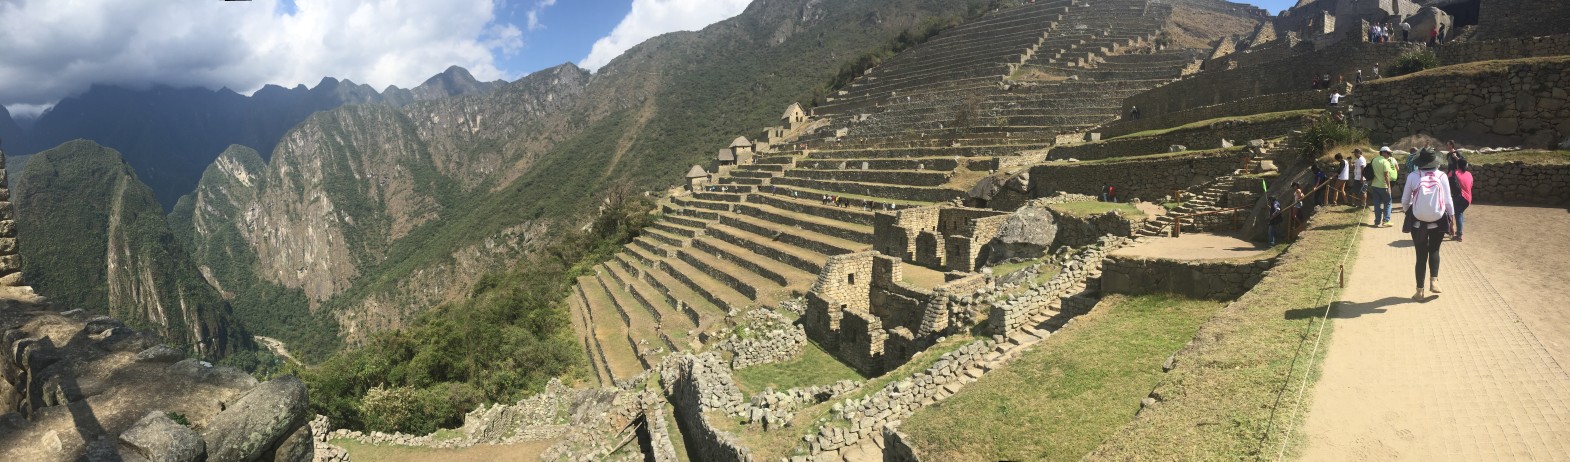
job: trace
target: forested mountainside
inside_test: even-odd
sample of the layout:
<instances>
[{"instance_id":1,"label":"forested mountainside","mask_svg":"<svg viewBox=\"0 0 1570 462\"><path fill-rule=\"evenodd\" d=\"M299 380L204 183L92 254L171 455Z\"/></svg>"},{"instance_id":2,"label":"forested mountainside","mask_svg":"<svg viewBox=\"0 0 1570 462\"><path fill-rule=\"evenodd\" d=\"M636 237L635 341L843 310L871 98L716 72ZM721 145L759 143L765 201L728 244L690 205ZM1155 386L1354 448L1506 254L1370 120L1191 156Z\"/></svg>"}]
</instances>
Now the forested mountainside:
<instances>
[{"instance_id":1,"label":"forested mountainside","mask_svg":"<svg viewBox=\"0 0 1570 462\"><path fill-rule=\"evenodd\" d=\"M8 155L29 155L75 139L87 139L118 150L154 192L167 211L179 197L190 192L208 164L230 144L241 144L268 156L281 136L313 113L345 105L381 103L399 105L462 94L483 94L505 82L478 82L463 68L452 67L412 89L388 88L380 92L368 86L326 77L314 87L297 86L289 89L270 84L248 97L227 89L153 87L146 90L97 85L80 95L63 100L41 116L30 129L21 129L7 116L0 129Z\"/></svg>"},{"instance_id":2,"label":"forested mountainside","mask_svg":"<svg viewBox=\"0 0 1570 462\"><path fill-rule=\"evenodd\" d=\"M983 7L924 0L898 2L793 0L755 3L743 14L700 31L668 34L641 44L592 75L569 64L541 71L482 95L465 95L401 106L355 105L318 113L285 134L269 159L232 150L208 168L195 191L176 206L170 219L200 266L211 271L214 283L233 293L242 318L262 334L279 337L310 358L320 358L337 347L317 340L337 335L357 344L371 331L402 326L421 311L464 296L481 275L513 265L551 230L572 229L587 221L610 183L625 182L636 190L658 190L677 183L688 165L707 162L715 147L774 123L785 104L813 97L844 63L887 44L897 35L940 16L957 16ZM314 320L291 325L289 318Z\"/></svg>"},{"instance_id":3,"label":"forested mountainside","mask_svg":"<svg viewBox=\"0 0 1570 462\"><path fill-rule=\"evenodd\" d=\"M233 352L254 349L249 332L237 322L221 295L206 283L181 246L174 239L152 191L140 181L117 151L81 139L35 155L14 185L12 202L17 208L19 233L26 236L22 256L27 281L61 305L111 315L156 333L207 358L218 358Z\"/></svg>"}]
</instances>

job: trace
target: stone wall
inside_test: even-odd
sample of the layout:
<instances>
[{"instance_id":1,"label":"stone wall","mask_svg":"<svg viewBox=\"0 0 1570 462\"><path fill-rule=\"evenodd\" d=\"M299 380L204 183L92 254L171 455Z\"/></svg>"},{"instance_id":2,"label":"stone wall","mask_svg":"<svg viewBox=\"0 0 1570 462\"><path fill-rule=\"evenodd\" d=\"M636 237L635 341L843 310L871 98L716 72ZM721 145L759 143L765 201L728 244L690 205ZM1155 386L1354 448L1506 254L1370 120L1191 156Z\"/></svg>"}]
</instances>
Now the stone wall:
<instances>
[{"instance_id":1,"label":"stone wall","mask_svg":"<svg viewBox=\"0 0 1570 462\"><path fill-rule=\"evenodd\" d=\"M1392 140L1419 133L1428 134L1440 139L1454 139L1464 143L1496 145L1521 145L1544 148L1553 146L1570 135L1570 96L1565 89L1570 83L1570 57L1502 61L1478 64L1464 70L1442 68L1401 77L1365 83L1348 99L1361 115L1353 120L1356 125L1369 130L1374 139Z\"/></svg>"},{"instance_id":2,"label":"stone wall","mask_svg":"<svg viewBox=\"0 0 1570 462\"><path fill-rule=\"evenodd\" d=\"M1438 55L1443 63L1447 65L1479 61L1570 55L1570 33L1544 36L1506 38L1494 40L1460 42L1448 44L1438 49Z\"/></svg>"},{"instance_id":3,"label":"stone wall","mask_svg":"<svg viewBox=\"0 0 1570 462\"><path fill-rule=\"evenodd\" d=\"M1475 179L1473 191L1474 202L1489 204L1533 204L1559 206L1570 205L1570 165L1534 165L1515 161L1506 163L1496 164L1474 165L1470 167Z\"/></svg>"},{"instance_id":4,"label":"stone wall","mask_svg":"<svg viewBox=\"0 0 1570 462\"><path fill-rule=\"evenodd\" d=\"M935 268L944 268L951 271L972 272L985 262L984 248L996 237L1003 222L1007 220L1007 213L994 210L946 206L926 206L890 212L879 212L874 216L873 249L886 255L894 256L904 261Z\"/></svg>"},{"instance_id":5,"label":"stone wall","mask_svg":"<svg viewBox=\"0 0 1570 462\"><path fill-rule=\"evenodd\" d=\"M11 206L8 185L4 153L0 149L0 286L13 287L22 285L21 263L19 258L14 208Z\"/></svg>"},{"instance_id":6,"label":"stone wall","mask_svg":"<svg viewBox=\"0 0 1570 462\"><path fill-rule=\"evenodd\" d=\"M1114 212L1084 216L1065 213L1051 210L1059 230L1055 241L1055 245L1081 246L1095 244L1101 237L1109 235L1124 237L1130 237L1143 225L1145 220L1130 217Z\"/></svg>"},{"instance_id":7,"label":"stone wall","mask_svg":"<svg viewBox=\"0 0 1570 462\"><path fill-rule=\"evenodd\" d=\"M1176 260L1147 258L1119 255L1110 255L1102 263L1101 290L1107 293L1138 295L1157 293L1169 293L1197 299L1230 300L1237 298L1257 284L1264 274L1274 263L1274 258L1237 261Z\"/></svg>"},{"instance_id":8,"label":"stone wall","mask_svg":"<svg viewBox=\"0 0 1570 462\"><path fill-rule=\"evenodd\" d=\"M755 309L744 314L742 323L746 328L750 337L728 336L716 344L716 349L732 352L731 366L734 371L753 366L784 361L800 356L807 341L806 333L801 325L790 323L776 311L769 309Z\"/></svg>"},{"instance_id":9,"label":"stone wall","mask_svg":"<svg viewBox=\"0 0 1570 462\"><path fill-rule=\"evenodd\" d=\"M1306 114L1265 121L1223 120L1204 126L1181 129L1158 135L1115 139L1094 143L1069 147L1054 148L1048 156L1052 160L1078 159L1082 161L1136 156L1169 152L1171 146L1180 146L1196 150L1218 149L1223 147L1222 140L1228 140L1240 146L1249 140L1281 137L1312 124L1314 116Z\"/></svg>"},{"instance_id":10,"label":"stone wall","mask_svg":"<svg viewBox=\"0 0 1570 462\"><path fill-rule=\"evenodd\" d=\"M1084 314L1092 304L1070 304L1066 298L1076 298L1075 289L1079 283L1086 283L1086 292L1099 293L1099 284L1093 284L1088 280L1095 272L1099 271L1098 267L1107 253L1131 244L1131 239L1113 236L1104 236L1093 245L1084 247L1065 259L1060 272L1049 281L1031 286L1026 290L990 302L986 330L989 334L1006 336L1023 329L1034 314L1056 303L1060 303L1059 312L1067 318Z\"/></svg>"},{"instance_id":11,"label":"stone wall","mask_svg":"<svg viewBox=\"0 0 1570 462\"><path fill-rule=\"evenodd\" d=\"M884 445L883 462L920 462L922 458L917 450L906 441L910 438L900 432L892 425L885 425L882 431Z\"/></svg>"},{"instance_id":12,"label":"stone wall","mask_svg":"<svg viewBox=\"0 0 1570 462\"><path fill-rule=\"evenodd\" d=\"M714 411L729 415L739 412L744 402L721 358L716 354L711 352L696 356L689 354L675 356L662 367L661 376L667 397L674 407L674 416L683 436L687 453L695 460L727 462L742 462L751 460L750 452L732 435L711 425L704 413Z\"/></svg>"},{"instance_id":13,"label":"stone wall","mask_svg":"<svg viewBox=\"0 0 1570 462\"><path fill-rule=\"evenodd\" d=\"M1540 0L1480 0L1477 38L1484 39L1540 36L1570 32L1570 4L1562 1Z\"/></svg>"},{"instance_id":14,"label":"stone wall","mask_svg":"<svg viewBox=\"0 0 1570 462\"><path fill-rule=\"evenodd\" d=\"M1149 158L1133 158L1125 161L1107 162L1072 162L1054 161L1032 167L1031 176L1033 196L1043 197L1059 191L1098 197L1105 182L1117 187L1119 199L1125 201L1134 198L1151 199L1170 194L1173 189L1185 189L1231 173L1241 167L1244 152L1216 150Z\"/></svg>"},{"instance_id":15,"label":"stone wall","mask_svg":"<svg viewBox=\"0 0 1570 462\"><path fill-rule=\"evenodd\" d=\"M1409 50L1421 49L1421 45L1400 43L1374 44L1351 41L1345 41L1321 50L1292 55L1282 59L1254 66L1203 72L1125 99L1121 114L1127 114L1130 106L1138 106L1145 118L1264 95L1308 90L1314 75L1344 76L1350 81L1359 69L1369 72L1376 63L1387 69L1397 56Z\"/></svg>"},{"instance_id":16,"label":"stone wall","mask_svg":"<svg viewBox=\"0 0 1570 462\"><path fill-rule=\"evenodd\" d=\"M1329 90L1303 90L1245 98L1219 104L1199 107L1152 116L1143 115L1137 120L1121 120L1107 125L1098 130L1104 140L1142 131L1176 127L1191 123L1230 116L1268 113L1304 109L1324 108L1329 98Z\"/></svg>"}]
</instances>

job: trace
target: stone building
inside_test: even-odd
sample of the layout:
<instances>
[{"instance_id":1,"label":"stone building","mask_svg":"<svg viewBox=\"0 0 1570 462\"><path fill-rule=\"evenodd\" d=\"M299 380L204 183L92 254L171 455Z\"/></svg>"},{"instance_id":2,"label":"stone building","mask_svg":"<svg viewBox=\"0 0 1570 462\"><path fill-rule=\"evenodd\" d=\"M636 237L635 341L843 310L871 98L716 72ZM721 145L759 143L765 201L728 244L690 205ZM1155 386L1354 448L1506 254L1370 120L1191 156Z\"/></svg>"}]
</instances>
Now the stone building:
<instances>
[{"instance_id":1,"label":"stone building","mask_svg":"<svg viewBox=\"0 0 1570 462\"><path fill-rule=\"evenodd\" d=\"M738 163L745 158L750 157L754 152L754 144L744 136L739 136L729 145L729 149Z\"/></svg>"},{"instance_id":2,"label":"stone building","mask_svg":"<svg viewBox=\"0 0 1570 462\"><path fill-rule=\"evenodd\" d=\"M1389 22L1397 26L1403 18L1416 14L1420 8L1418 4L1410 0L1302 0L1294 7L1284 12L1275 19L1275 30L1282 32L1296 32L1306 37L1345 37L1357 32L1364 20L1373 23ZM1398 29L1395 38L1400 39Z\"/></svg>"},{"instance_id":3,"label":"stone building","mask_svg":"<svg viewBox=\"0 0 1570 462\"><path fill-rule=\"evenodd\" d=\"M737 164L737 157L733 149L723 148L716 153L716 161L718 166L731 166Z\"/></svg>"},{"instance_id":4,"label":"stone building","mask_svg":"<svg viewBox=\"0 0 1570 462\"><path fill-rule=\"evenodd\" d=\"M987 209L944 206L927 206L889 212L879 212L874 217L874 250L910 263L948 271L969 272L976 271L989 260L988 246L998 234L998 230L1008 218L1008 213Z\"/></svg>"},{"instance_id":5,"label":"stone building","mask_svg":"<svg viewBox=\"0 0 1570 462\"><path fill-rule=\"evenodd\" d=\"M916 353L930 346L937 338L963 326L955 318L951 294L968 297L989 283L982 274L975 274L953 280L930 290L904 283L903 264L900 259L875 252L861 252L831 257L825 264L814 285L806 296L807 308L800 320L808 336L831 354L867 375L876 375L898 367Z\"/></svg>"},{"instance_id":6,"label":"stone building","mask_svg":"<svg viewBox=\"0 0 1570 462\"><path fill-rule=\"evenodd\" d=\"M794 131L807 121L807 116L799 104L793 102L785 111L782 117L782 123L788 131Z\"/></svg>"},{"instance_id":7,"label":"stone building","mask_svg":"<svg viewBox=\"0 0 1570 462\"><path fill-rule=\"evenodd\" d=\"M709 173L703 169L700 165L694 164L686 174L686 178L689 184L689 190L694 191L698 191L709 182Z\"/></svg>"}]
</instances>

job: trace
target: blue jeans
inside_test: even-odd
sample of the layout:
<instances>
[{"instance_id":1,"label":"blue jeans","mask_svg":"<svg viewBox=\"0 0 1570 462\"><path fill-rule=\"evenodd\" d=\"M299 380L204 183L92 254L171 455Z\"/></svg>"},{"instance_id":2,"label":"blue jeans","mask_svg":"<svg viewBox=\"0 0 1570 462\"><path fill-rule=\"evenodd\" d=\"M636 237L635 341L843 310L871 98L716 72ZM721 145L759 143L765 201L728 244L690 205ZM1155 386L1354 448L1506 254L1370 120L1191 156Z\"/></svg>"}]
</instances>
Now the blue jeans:
<instances>
[{"instance_id":1,"label":"blue jeans","mask_svg":"<svg viewBox=\"0 0 1570 462\"><path fill-rule=\"evenodd\" d=\"M1464 232L1464 212L1459 212L1455 214L1456 228L1456 236L1463 236Z\"/></svg>"},{"instance_id":2,"label":"blue jeans","mask_svg":"<svg viewBox=\"0 0 1570 462\"><path fill-rule=\"evenodd\" d=\"M1267 223L1267 234L1268 238L1267 242L1272 247L1276 245L1276 233L1277 225L1271 223Z\"/></svg>"},{"instance_id":3,"label":"blue jeans","mask_svg":"<svg viewBox=\"0 0 1570 462\"><path fill-rule=\"evenodd\" d=\"M1390 222L1392 199L1388 188L1373 187L1369 189L1369 196L1374 205L1374 222L1376 225Z\"/></svg>"}]
</instances>

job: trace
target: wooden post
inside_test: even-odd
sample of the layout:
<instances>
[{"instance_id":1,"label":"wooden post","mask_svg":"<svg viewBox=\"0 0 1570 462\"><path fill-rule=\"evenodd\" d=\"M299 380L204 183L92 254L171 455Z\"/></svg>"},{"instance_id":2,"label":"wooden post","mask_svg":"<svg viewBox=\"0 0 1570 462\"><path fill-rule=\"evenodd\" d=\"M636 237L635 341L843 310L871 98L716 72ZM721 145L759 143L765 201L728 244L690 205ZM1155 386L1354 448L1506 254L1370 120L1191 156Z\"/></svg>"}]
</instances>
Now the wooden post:
<instances>
[{"instance_id":1,"label":"wooden post","mask_svg":"<svg viewBox=\"0 0 1570 462\"><path fill-rule=\"evenodd\" d=\"M1181 232L1180 230L1182 221L1182 217L1178 215L1174 215L1173 226L1171 236L1176 237L1180 236Z\"/></svg>"}]
</instances>

